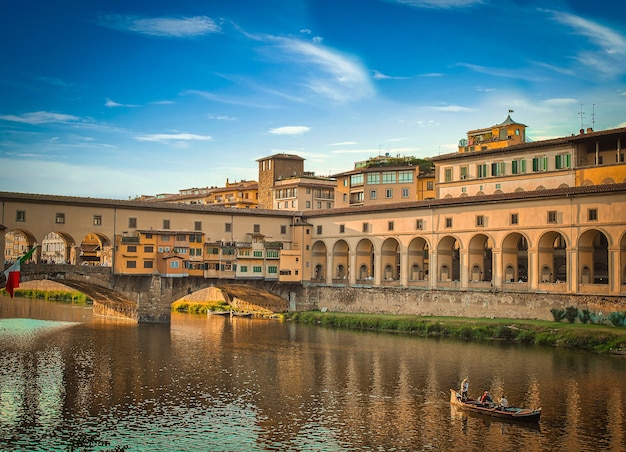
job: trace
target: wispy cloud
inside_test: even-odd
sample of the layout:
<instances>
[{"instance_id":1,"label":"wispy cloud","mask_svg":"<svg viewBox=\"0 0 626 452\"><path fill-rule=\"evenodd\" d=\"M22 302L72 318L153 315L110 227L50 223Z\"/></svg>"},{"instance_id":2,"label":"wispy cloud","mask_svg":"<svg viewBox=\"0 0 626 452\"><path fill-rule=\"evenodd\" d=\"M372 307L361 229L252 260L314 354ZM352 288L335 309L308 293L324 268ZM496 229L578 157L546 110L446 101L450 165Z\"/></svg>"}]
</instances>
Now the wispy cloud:
<instances>
[{"instance_id":1,"label":"wispy cloud","mask_svg":"<svg viewBox=\"0 0 626 452\"><path fill-rule=\"evenodd\" d=\"M279 135L300 135L307 132L311 130L311 128L306 126L282 126L284 127L273 128L268 131L270 134Z\"/></svg>"},{"instance_id":2,"label":"wispy cloud","mask_svg":"<svg viewBox=\"0 0 626 452\"><path fill-rule=\"evenodd\" d=\"M222 28L210 18L206 16L184 17L162 17L150 18L133 16L107 15L100 18L100 25L109 28L153 36L163 37L186 38L206 35L220 32Z\"/></svg>"},{"instance_id":3,"label":"wispy cloud","mask_svg":"<svg viewBox=\"0 0 626 452\"><path fill-rule=\"evenodd\" d=\"M225 115L207 115L208 119L223 121L229 121L229 122L233 121L237 121L237 119L236 117L232 117Z\"/></svg>"},{"instance_id":4,"label":"wispy cloud","mask_svg":"<svg viewBox=\"0 0 626 452\"><path fill-rule=\"evenodd\" d=\"M436 111L447 112L471 112L476 110L473 108L465 107L457 105L447 105L445 106L434 106L428 107L428 109Z\"/></svg>"},{"instance_id":5,"label":"wispy cloud","mask_svg":"<svg viewBox=\"0 0 626 452\"><path fill-rule=\"evenodd\" d=\"M23 123L34 125L46 124L79 122L81 118L71 115L42 111L35 112L25 113L21 115L6 115L0 116L1 121L2 120Z\"/></svg>"},{"instance_id":6,"label":"wispy cloud","mask_svg":"<svg viewBox=\"0 0 626 452\"><path fill-rule=\"evenodd\" d=\"M139 107L139 105L128 104L124 104L118 103L108 98L107 97L105 104L106 107L109 108L125 107L130 108Z\"/></svg>"},{"instance_id":7,"label":"wispy cloud","mask_svg":"<svg viewBox=\"0 0 626 452\"><path fill-rule=\"evenodd\" d=\"M450 9L455 8L472 7L485 3L485 0L386 0L390 2L417 8Z\"/></svg>"},{"instance_id":8,"label":"wispy cloud","mask_svg":"<svg viewBox=\"0 0 626 452\"><path fill-rule=\"evenodd\" d=\"M354 58L350 57L330 48L312 43L290 38L269 38L275 42L289 64L297 63L302 65L308 69L302 72L308 74L301 84L314 93L335 102L342 103L367 98L375 92L370 80L369 74L366 68Z\"/></svg>"},{"instance_id":9,"label":"wispy cloud","mask_svg":"<svg viewBox=\"0 0 626 452\"><path fill-rule=\"evenodd\" d=\"M384 74L376 70L372 70L373 76L373 78L377 80L384 80L388 79L403 80L410 78L408 77L396 76L392 76Z\"/></svg>"},{"instance_id":10,"label":"wispy cloud","mask_svg":"<svg viewBox=\"0 0 626 452\"><path fill-rule=\"evenodd\" d=\"M153 134L137 136L134 138L138 141L157 142L163 142L163 143L175 141L211 141L213 138L207 135L200 135L185 133L179 133L175 134Z\"/></svg>"},{"instance_id":11,"label":"wispy cloud","mask_svg":"<svg viewBox=\"0 0 626 452\"><path fill-rule=\"evenodd\" d=\"M557 22L570 28L577 34L588 39L589 43L596 47L596 50L582 50L577 54L576 59L579 63L594 69L594 73L602 73L606 76L614 76L619 74L623 74L626 70L626 37L610 28L587 19L571 14L558 11L548 10L543 10L547 13Z\"/></svg>"},{"instance_id":12,"label":"wispy cloud","mask_svg":"<svg viewBox=\"0 0 626 452\"><path fill-rule=\"evenodd\" d=\"M358 142L352 141L347 141L345 142L341 142L329 144L332 146L341 146L354 145L358 144Z\"/></svg>"},{"instance_id":13,"label":"wispy cloud","mask_svg":"<svg viewBox=\"0 0 626 452\"><path fill-rule=\"evenodd\" d=\"M533 73L519 69L497 68L467 63L457 63L456 66L466 68L472 71L497 77L517 79L531 81L542 81L544 78L538 76Z\"/></svg>"},{"instance_id":14,"label":"wispy cloud","mask_svg":"<svg viewBox=\"0 0 626 452\"><path fill-rule=\"evenodd\" d=\"M198 90L185 90L180 93L182 95L191 95L198 96L207 100L220 103L242 106L264 109L270 109L274 107L266 102L258 102L252 101L248 98L239 98L221 95L206 91Z\"/></svg>"}]
</instances>

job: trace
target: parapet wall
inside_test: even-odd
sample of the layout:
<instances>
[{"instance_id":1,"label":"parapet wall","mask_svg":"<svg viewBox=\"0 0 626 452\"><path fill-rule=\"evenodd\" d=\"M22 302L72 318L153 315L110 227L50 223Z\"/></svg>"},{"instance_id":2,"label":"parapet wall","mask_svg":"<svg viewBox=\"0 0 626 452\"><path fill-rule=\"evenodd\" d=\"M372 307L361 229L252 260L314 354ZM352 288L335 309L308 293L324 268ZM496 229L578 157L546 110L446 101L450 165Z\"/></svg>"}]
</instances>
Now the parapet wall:
<instances>
[{"instance_id":1,"label":"parapet wall","mask_svg":"<svg viewBox=\"0 0 626 452\"><path fill-rule=\"evenodd\" d=\"M299 293L296 308L301 311L325 308L329 311L352 313L365 313L488 318L532 319L553 320L551 309L564 309L570 306L575 306L580 310L587 309L593 314L607 316L610 312L626 310L626 297L615 297L584 295L561 295L542 293L484 292L474 292L451 290L425 290L390 288L367 288L307 286Z\"/></svg>"}]
</instances>

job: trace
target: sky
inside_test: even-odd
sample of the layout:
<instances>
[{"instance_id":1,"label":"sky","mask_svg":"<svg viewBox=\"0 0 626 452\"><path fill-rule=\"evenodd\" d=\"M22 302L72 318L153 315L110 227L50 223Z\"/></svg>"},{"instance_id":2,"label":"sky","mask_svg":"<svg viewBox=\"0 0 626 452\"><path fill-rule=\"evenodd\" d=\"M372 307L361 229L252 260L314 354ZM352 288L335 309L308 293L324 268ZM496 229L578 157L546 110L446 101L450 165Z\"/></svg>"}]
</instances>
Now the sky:
<instances>
[{"instance_id":1,"label":"sky","mask_svg":"<svg viewBox=\"0 0 626 452\"><path fill-rule=\"evenodd\" d=\"M124 199L201 187L224 186L229 181L258 180L258 159L278 153L297 154L305 159L305 170L322 177L354 169L355 162L383 154L424 158L454 152L468 131L504 122L510 109L512 119L528 126L527 135L533 141L566 136L588 127L600 130L626 126L626 2L499 0L225 0L123 0L24 0L3 3L0 12L0 191Z\"/></svg>"}]
</instances>

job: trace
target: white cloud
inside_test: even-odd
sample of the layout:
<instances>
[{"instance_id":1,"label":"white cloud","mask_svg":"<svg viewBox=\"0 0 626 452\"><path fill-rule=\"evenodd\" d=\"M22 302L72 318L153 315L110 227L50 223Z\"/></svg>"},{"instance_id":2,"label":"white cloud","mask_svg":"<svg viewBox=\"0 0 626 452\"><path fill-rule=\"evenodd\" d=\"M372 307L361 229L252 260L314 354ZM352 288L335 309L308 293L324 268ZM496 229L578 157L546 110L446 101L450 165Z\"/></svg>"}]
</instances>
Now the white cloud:
<instances>
[{"instance_id":1,"label":"white cloud","mask_svg":"<svg viewBox=\"0 0 626 452\"><path fill-rule=\"evenodd\" d=\"M269 130L269 133L277 135L299 135L307 132L311 130L311 128L306 126L285 126L283 127L273 128Z\"/></svg>"},{"instance_id":2,"label":"white cloud","mask_svg":"<svg viewBox=\"0 0 626 452\"><path fill-rule=\"evenodd\" d=\"M408 79L408 77L394 76L390 76L382 73L376 70L373 70L373 78L377 80L393 79L400 80Z\"/></svg>"},{"instance_id":3,"label":"white cloud","mask_svg":"<svg viewBox=\"0 0 626 452\"><path fill-rule=\"evenodd\" d=\"M354 145L358 144L358 142L352 141L348 141L344 142L332 143L331 146L339 146Z\"/></svg>"},{"instance_id":4,"label":"white cloud","mask_svg":"<svg viewBox=\"0 0 626 452\"><path fill-rule=\"evenodd\" d=\"M0 116L0 119L8 121L17 122L35 125L44 124L78 122L81 118L71 115L64 114L42 111L32 112L19 115L6 115Z\"/></svg>"},{"instance_id":5,"label":"white cloud","mask_svg":"<svg viewBox=\"0 0 626 452\"><path fill-rule=\"evenodd\" d=\"M220 27L210 18L206 16L184 17L178 18L170 17L147 18L128 16L108 15L101 18L100 25L115 29L127 31L153 36L183 38L199 36L221 32Z\"/></svg>"},{"instance_id":6,"label":"white cloud","mask_svg":"<svg viewBox=\"0 0 626 452\"><path fill-rule=\"evenodd\" d=\"M446 106L435 106L427 107L430 109L435 111L450 112L469 112L474 111L476 110L472 108L455 105L448 105Z\"/></svg>"},{"instance_id":7,"label":"white cloud","mask_svg":"<svg viewBox=\"0 0 626 452\"><path fill-rule=\"evenodd\" d=\"M368 72L361 63L355 59L339 53L326 47L295 39L285 38L269 38L278 42L278 47L287 57L290 63L299 63L305 66L316 68L317 72L310 73L302 84L316 94L340 103L347 102L369 97L374 93Z\"/></svg>"},{"instance_id":8,"label":"white cloud","mask_svg":"<svg viewBox=\"0 0 626 452\"><path fill-rule=\"evenodd\" d=\"M237 118L224 115L208 115L207 117L210 119L214 120L225 121L237 121Z\"/></svg>"},{"instance_id":9,"label":"white cloud","mask_svg":"<svg viewBox=\"0 0 626 452\"><path fill-rule=\"evenodd\" d=\"M118 103L108 98L107 97L105 104L106 107L108 108L125 107L129 107L133 108L134 107L138 107L138 105L126 104L124 104Z\"/></svg>"},{"instance_id":10,"label":"white cloud","mask_svg":"<svg viewBox=\"0 0 626 452\"><path fill-rule=\"evenodd\" d=\"M211 141L213 137L205 135L200 135L185 133L180 133L176 134L153 134L138 136L134 137L138 141L159 142L182 141Z\"/></svg>"}]
</instances>

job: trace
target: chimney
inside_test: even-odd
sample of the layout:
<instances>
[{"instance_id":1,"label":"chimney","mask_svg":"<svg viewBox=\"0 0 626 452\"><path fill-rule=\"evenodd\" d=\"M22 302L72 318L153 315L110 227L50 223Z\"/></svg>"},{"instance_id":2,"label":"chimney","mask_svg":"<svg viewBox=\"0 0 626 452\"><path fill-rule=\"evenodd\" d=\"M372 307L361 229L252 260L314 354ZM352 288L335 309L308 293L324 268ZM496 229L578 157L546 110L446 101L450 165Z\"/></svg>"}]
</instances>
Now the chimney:
<instances>
[{"instance_id":1,"label":"chimney","mask_svg":"<svg viewBox=\"0 0 626 452\"><path fill-rule=\"evenodd\" d=\"M581 128L579 131L579 134L582 134L580 135L584 134L584 129Z\"/></svg>"},{"instance_id":2,"label":"chimney","mask_svg":"<svg viewBox=\"0 0 626 452\"><path fill-rule=\"evenodd\" d=\"M593 130L591 127L588 127L586 131L586 133L590 133L594 131Z\"/></svg>"}]
</instances>

